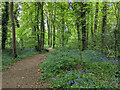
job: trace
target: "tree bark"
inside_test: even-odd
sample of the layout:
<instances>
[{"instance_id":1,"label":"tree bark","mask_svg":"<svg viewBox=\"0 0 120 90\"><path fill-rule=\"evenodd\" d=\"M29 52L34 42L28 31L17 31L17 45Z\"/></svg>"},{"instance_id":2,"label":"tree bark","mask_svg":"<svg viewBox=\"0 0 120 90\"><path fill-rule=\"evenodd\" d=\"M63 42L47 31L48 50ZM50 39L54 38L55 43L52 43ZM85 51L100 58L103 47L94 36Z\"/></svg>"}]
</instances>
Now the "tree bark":
<instances>
[{"instance_id":1,"label":"tree bark","mask_svg":"<svg viewBox=\"0 0 120 90\"><path fill-rule=\"evenodd\" d=\"M89 36L89 17L88 15L88 19L87 30L87 47L89 43L88 44ZM88 14L89 14L89 13L88 12Z\"/></svg>"},{"instance_id":2,"label":"tree bark","mask_svg":"<svg viewBox=\"0 0 120 90\"><path fill-rule=\"evenodd\" d=\"M4 48L5 50L5 43L7 39L7 32L8 28L7 28L9 17L9 11L8 13L9 7L9 3L7 2L5 2L5 7L4 5L5 8L1 11L3 11L2 18L2 45L1 45L3 50Z\"/></svg>"},{"instance_id":3,"label":"tree bark","mask_svg":"<svg viewBox=\"0 0 120 90\"><path fill-rule=\"evenodd\" d=\"M94 33L95 33L97 29L98 19L97 21L98 15L98 6L99 2L96 2L96 6L95 19L94 29Z\"/></svg>"},{"instance_id":4,"label":"tree bark","mask_svg":"<svg viewBox=\"0 0 120 90\"><path fill-rule=\"evenodd\" d=\"M93 40L93 14L92 10L91 11L91 36ZM92 8L93 6L91 2L91 4L91 10Z\"/></svg>"},{"instance_id":5,"label":"tree bark","mask_svg":"<svg viewBox=\"0 0 120 90\"><path fill-rule=\"evenodd\" d=\"M42 38L42 45L41 49L44 49L44 35L45 31L44 27L44 23L43 10L43 6L44 2L42 2L41 9L42 10L41 15L41 22L42 28L41 26L42 36L41 40Z\"/></svg>"},{"instance_id":6,"label":"tree bark","mask_svg":"<svg viewBox=\"0 0 120 90\"><path fill-rule=\"evenodd\" d=\"M51 25L50 35L51 39L51 43L50 46L52 46L52 22L51 24L50 27Z\"/></svg>"},{"instance_id":7,"label":"tree bark","mask_svg":"<svg viewBox=\"0 0 120 90\"><path fill-rule=\"evenodd\" d=\"M77 32L78 36L79 48L81 47L80 42L80 33L79 26L80 28L78 20L76 24L77 24Z\"/></svg>"},{"instance_id":8,"label":"tree bark","mask_svg":"<svg viewBox=\"0 0 120 90\"><path fill-rule=\"evenodd\" d=\"M53 28L53 48L55 48L55 25L56 13L56 6L54 11L54 15Z\"/></svg>"},{"instance_id":9,"label":"tree bark","mask_svg":"<svg viewBox=\"0 0 120 90\"><path fill-rule=\"evenodd\" d=\"M64 12L62 15L62 31L61 29L62 33L62 45L64 48L64 43L65 35L64 37L65 30L64 32L65 27L64 16ZM64 9L61 3L61 9L63 13L64 11Z\"/></svg>"},{"instance_id":10,"label":"tree bark","mask_svg":"<svg viewBox=\"0 0 120 90\"><path fill-rule=\"evenodd\" d=\"M85 20L86 14L85 15L86 11L85 9L86 5L87 4L83 4L82 2L81 9L81 14L82 22L81 20L82 26L82 51L86 50L87 48L86 35L86 18Z\"/></svg>"},{"instance_id":11,"label":"tree bark","mask_svg":"<svg viewBox=\"0 0 120 90\"><path fill-rule=\"evenodd\" d=\"M81 2L75 2L73 8L72 6L73 10L73 12L74 10L77 18L76 19L77 32L78 36L79 47L80 49L81 45L80 42L81 44L80 31L80 20L79 22L80 18L80 12L76 7L77 4L81 5L83 3Z\"/></svg>"},{"instance_id":12,"label":"tree bark","mask_svg":"<svg viewBox=\"0 0 120 90\"><path fill-rule=\"evenodd\" d=\"M12 41L13 50L13 58L16 58L17 56L16 47L16 43L15 30L14 18L13 13L13 2L10 2L10 13L11 17L12 27L13 31L12 29L13 36L12 34L13 38L12 37L13 41L12 39L13 43Z\"/></svg>"},{"instance_id":13,"label":"tree bark","mask_svg":"<svg viewBox=\"0 0 120 90\"><path fill-rule=\"evenodd\" d=\"M118 40L119 41L117 46L118 46L118 56L120 61L120 41L119 40L120 40L120 2L118 2ZM119 67L120 67L120 66ZM119 69L120 69L120 68Z\"/></svg>"},{"instance_id":14,"label":"tree bark","mask_svg":"<svg viewBox=\"0 0 120 90\"><path fill-rule=\"evenodd\" d=\"M102 49L102 53L105 45L103 44L105 43L104 40L105 29L107 16L106 11L107 11L107 7L106 2L104 2L104 6L102 11L103 13L103 18L102 23L103 21L102 28L102 37L101 35L102 39L101 37L102 41L101 39L102 43L102 47L101 45Z\"/></svg>"},{"instance_id":15,"label":"tree bark","mask_svg":"<svg viewBox=\"0 0 120 90\"><path fill-rule=\"evenodd\" d=\"M47 17L47 22L48 34L48 44L50 47L50 28L48 16Z\"/></svg>"},{"instance_id":16,"label":"tree bark","mask_svg":"<svg viewBox=\"0 0 120 90\"><path fill-rule=\"evenodd\" d=\"M55 25L53 23L53 48L55 48Z\"/></svg>"},{"instance_id":17,"label":"tree bark","mask_svg":"<svg viewBox=\"0 0 120 90\"><path fill-rule=\"evenodd\" d=\"M36 16L37 20L37 28L36 26L37 30L37 35L38 45L37 50L40 51L41 49L41 44L40 39L41 41L39 34L39 30L40 32L39 27L39 17L40 5L41 5L40 2L37 2L37 18Z\"/></svg>"}]
</instances>

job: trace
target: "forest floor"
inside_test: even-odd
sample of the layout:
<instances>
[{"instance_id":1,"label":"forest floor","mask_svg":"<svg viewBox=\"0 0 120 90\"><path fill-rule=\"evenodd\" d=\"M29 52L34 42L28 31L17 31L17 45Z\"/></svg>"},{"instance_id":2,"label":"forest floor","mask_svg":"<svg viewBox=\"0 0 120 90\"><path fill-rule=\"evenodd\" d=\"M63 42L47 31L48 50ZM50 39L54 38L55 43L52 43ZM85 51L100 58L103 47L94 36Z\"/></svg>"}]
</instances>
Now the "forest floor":
<instances>
[{"instance_id":1,"label":"forest floor","mask_svg":"<svg viewBox=\"0 0 120 90\"><path fill-rule=\"evenodd\" d=\"M42 74L39 69L40 65L43 61L45 59L45 55L49 53L50 52L54 51L56 49L53 49L49 48L48 50L50 51L42 54L40 54L34 55L21 60L15 63L10 65L9 67L10 68L3 71L2 72L2 88L45 88L47 83L45 82L47 81L42 82L44 81L37 82L42 75Z\"/></svg>"}]
</instances>

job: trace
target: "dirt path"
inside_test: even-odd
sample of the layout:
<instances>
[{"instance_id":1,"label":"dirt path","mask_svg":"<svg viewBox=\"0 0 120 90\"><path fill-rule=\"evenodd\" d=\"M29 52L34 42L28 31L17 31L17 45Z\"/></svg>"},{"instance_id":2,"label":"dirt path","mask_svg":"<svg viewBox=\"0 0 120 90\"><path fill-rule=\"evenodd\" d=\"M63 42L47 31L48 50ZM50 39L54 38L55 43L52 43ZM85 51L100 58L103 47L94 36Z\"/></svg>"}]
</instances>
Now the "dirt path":
<instances>
[{"instance_id":1,"label":"dirt path","mask_svg":"<svg viewBox=\"0 0 120 90\"><path fill-rule=\"evenodd\" d=\"M31 56L15 63L11 65L9 69L4 70L2 73L2 88L45 88L47 83L45 82L39 82L38 84L37 80L41 77L41 73L38 69L40 65L44 59L45 58L44 56L49 53L49 52L47 52L43 54L39 54ZM49 50L50 52L53 51L56 49L50 49L49 47Z\"/></svg>"}]
</instances>

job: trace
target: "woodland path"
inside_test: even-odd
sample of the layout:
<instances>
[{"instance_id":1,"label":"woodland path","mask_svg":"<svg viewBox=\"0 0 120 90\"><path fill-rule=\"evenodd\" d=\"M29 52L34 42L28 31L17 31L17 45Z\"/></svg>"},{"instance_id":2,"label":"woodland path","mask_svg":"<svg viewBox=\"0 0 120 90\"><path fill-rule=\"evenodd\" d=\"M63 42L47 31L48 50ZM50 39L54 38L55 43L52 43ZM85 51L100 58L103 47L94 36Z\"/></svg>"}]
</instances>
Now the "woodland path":
<instances>
[{"instance_id":1,"label":"woodland path","mask_svg":"<svg viewBox=\"0 0 120 90\"><path fill-rule=\"evenodd\" d=\"M48 83L44 82L43 81L38 83L37 80L39 80L40 76L41 78L42 73L38 70L40 66L40 65L43 61L45 58L44 56L50 52L54 51L56 49L53 49L49 48L48 50L50 51L42 54L40 54L34 55L21 60L11 65L10 64L10 68L3 71L2 72L2 88L46 88L46 84Z\"/></svg>"}]
</instances>

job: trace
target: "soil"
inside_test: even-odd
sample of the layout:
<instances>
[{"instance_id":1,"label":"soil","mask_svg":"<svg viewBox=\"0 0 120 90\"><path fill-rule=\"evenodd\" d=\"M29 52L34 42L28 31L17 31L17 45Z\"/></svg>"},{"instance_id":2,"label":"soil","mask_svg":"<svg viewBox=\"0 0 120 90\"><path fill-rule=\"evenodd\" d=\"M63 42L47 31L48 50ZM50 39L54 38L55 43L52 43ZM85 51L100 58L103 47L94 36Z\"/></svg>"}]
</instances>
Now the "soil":
<instances>
[{"instance_id":1,"label":"soil","mask_svg":"<svg viewBox=\"0 0 120 90\"><path fill-rule=\"evenodd\" d=\"M46 88L47 83L46 81L42 81L38 82L39 79L42 75L41 71L39 69L40 65L45 59L45 55L55 50L56 49L53 49L49 48L48 50L50 51L42 54L40 54L34 55L21 60L15 63L10 65L9 67L10 68L3 71L2 72L2 88Z\"/></svg>"}]
</instances>

